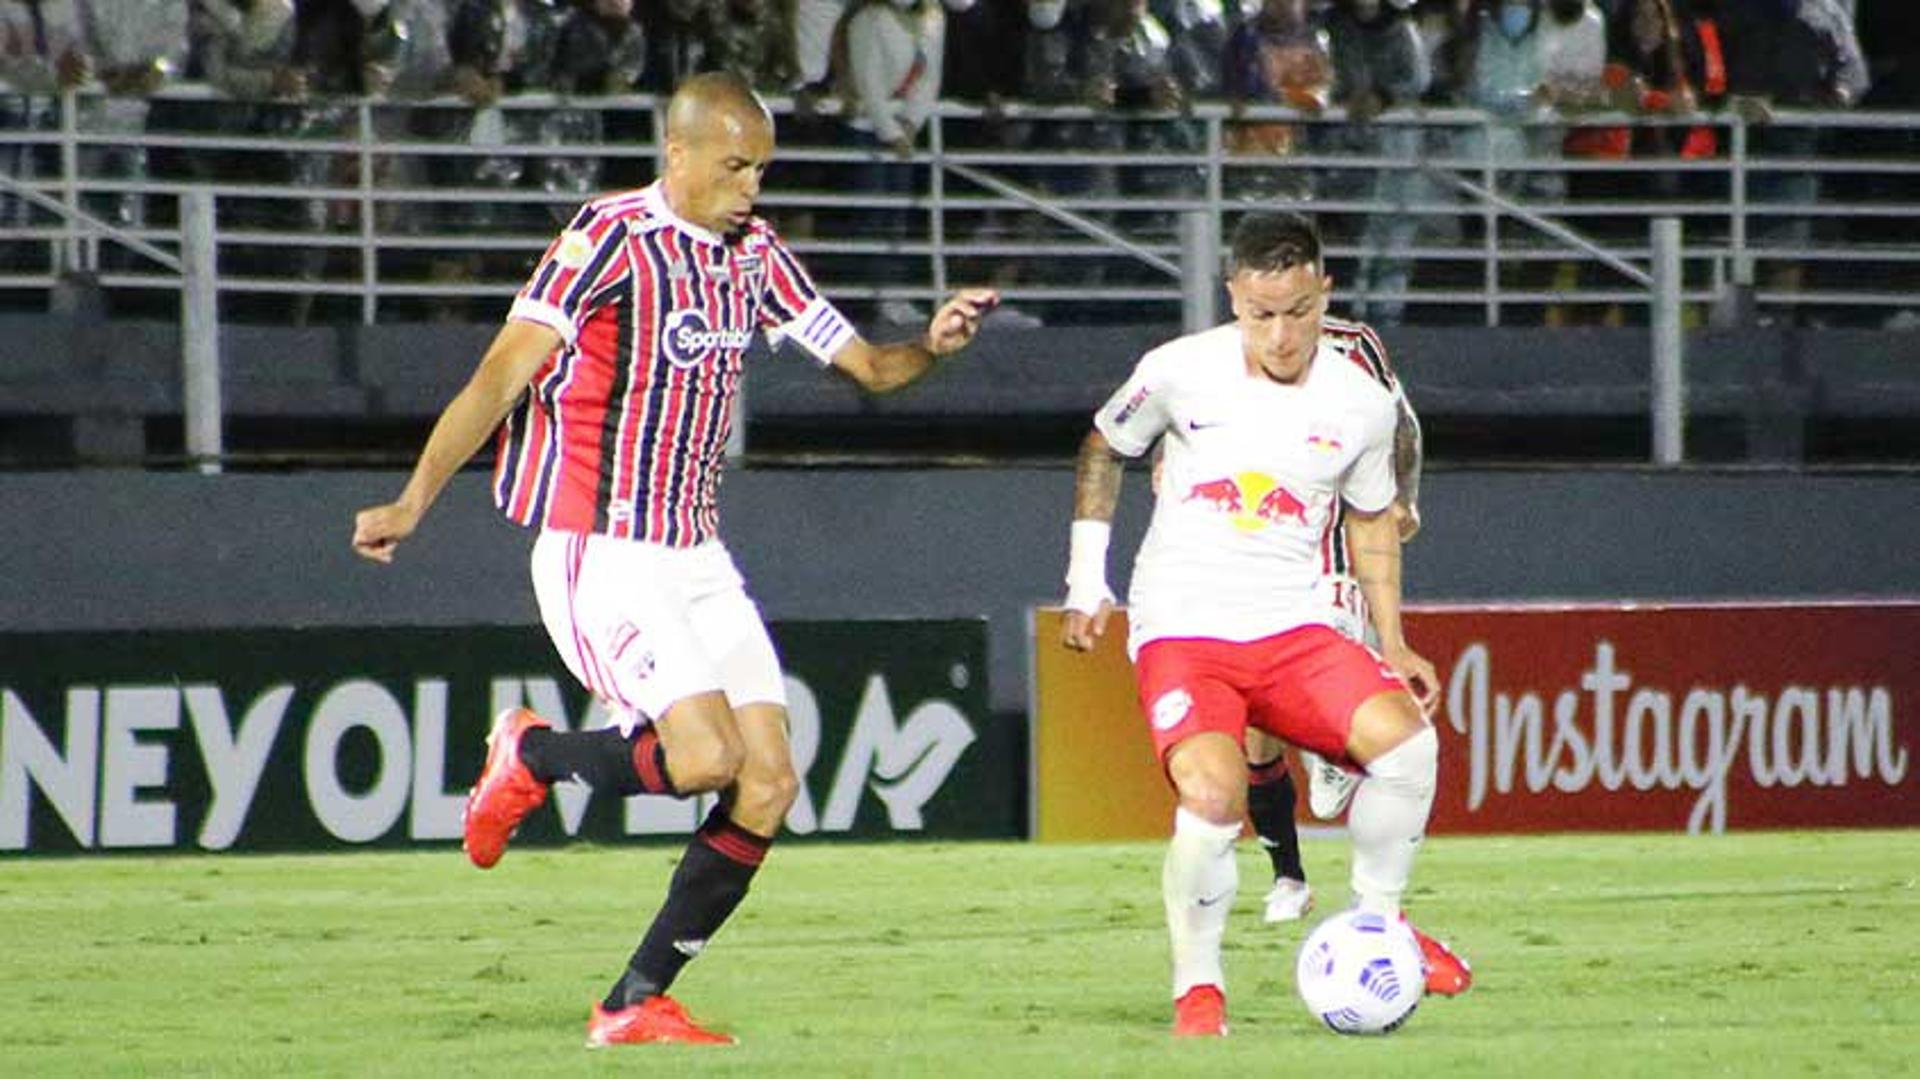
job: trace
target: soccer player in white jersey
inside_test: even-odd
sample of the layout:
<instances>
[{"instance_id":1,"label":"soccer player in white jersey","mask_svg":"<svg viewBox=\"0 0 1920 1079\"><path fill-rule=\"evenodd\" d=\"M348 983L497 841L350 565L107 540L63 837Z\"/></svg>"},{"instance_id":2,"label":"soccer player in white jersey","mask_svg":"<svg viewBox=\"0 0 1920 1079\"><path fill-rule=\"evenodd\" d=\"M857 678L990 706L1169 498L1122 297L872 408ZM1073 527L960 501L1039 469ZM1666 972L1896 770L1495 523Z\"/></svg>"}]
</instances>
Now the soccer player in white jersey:
<instances>
[{"instance_id":1,"label":"soccer player in white jersey","mask_svg":"<svg viewBox=\"0 0 1920 1079\"><path fill-rule=\"evenodd\" d=\"M1313 906L1313 895L1306 878L1293 814L1298 792L1284 757L1285 744L1256 728L1249 728L1246 741L1249 770L1249 819L1274 868L1274 881L1263 902L1263 919L1271 924L1301 919ZM1384 343L1368 324L1329 317L1322 320L1322 346L1340 352L1393 394L1397 415L1394 443L1395 498L1392 510L1403 545L1419 531L1418 492L1423 456L1420 423L1393 369ZM1377 643L1366 615L1363 593L1352 574L1351 541L1343 526L1337 537L1332 563L1332 597L1337 609L1338 629L1355 640ZM1336 817L1345 809L1361 776L1306 750L1299 753L1308 779L1309 807L1314 816L1327 821Z\"/></svg>"},{"instance_id":2,"label":"soccer player in white jersey","mask_svg":"<svg viewBox=\"0 0 1920 1079\"><path fill-rule=\"evenodd\" d=\"M619 795L721 793L679 862L661 908L617 981L589 1015L588 1044L733 1041L694 1022L666 990L739 904L796 795L781 670L767 631L717 531L716 491L745 349L756 330L791 340L873 392L905 386L972 339L996 296L989 290L962 290L942 306L919 341L871 345L821 296L786 246L752 210L774 147L772 116L747 83L730 73L711 73L685 81L667 106L664 173L652 186L587 202L542 258L468 383L444 410L398 500L358 513L352 545L364 557L387 563L453 475L498 430L494 498L510 519L536 530L531 571L543 622L570 671L609 707L618 724L597 731L559 731L525 708L496 719L483 772L465 804L464 847L481 869L496 864L518 823L545 801L551 782L568 777Z\"/></svg>"},{"instance_id":3,"label":"soccer player in white jersey","mask_svg":"<svg viewBox=\"0 0 1920 1079\"><path fill-rule=\"evenodd\" d=\"M1125 463L1166 438L1164 469L1149 530L1135 561L1130 599L1131 639L1142 710L1178 803L1162 879L1172 952L1175 1035L1220 1037L1227 1029L1221 944L1239 878L1233 849L1247 810L1248 770L1243 741L1249 724L1330 759L1365 769L1348 821L1354 848L1352 886L1360 908L1397 918L1433 799L1438 738L1426 718L1440 692L1435 668L1408 645L1400 626L1400 545L1392 507L1395 407L1389 390L1322 340L1329 286L1314 225L1295 214L1255 213L1243 219L1234 233L1228 283L1235 320L1152 349L1097 414L1078 459L1063 644L1089 650L1104 630L1113 606L1104 561ZM1351 532L1355 573L1381 641L1378 654L1341 633L1331 591L1333 551L1343 516ZM1459 960L1420 934L1429 965Z\"/></svg>"}]
</instances>

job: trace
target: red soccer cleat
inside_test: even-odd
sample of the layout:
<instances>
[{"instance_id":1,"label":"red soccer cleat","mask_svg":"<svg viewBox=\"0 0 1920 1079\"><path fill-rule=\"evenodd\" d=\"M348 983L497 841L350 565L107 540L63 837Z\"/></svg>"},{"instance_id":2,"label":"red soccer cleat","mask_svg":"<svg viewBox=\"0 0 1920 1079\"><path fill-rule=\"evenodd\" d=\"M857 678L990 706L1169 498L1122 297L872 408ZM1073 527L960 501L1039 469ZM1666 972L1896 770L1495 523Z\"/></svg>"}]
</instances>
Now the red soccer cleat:
<instances>
[{"instance_id":1,"label":"red soccer cleat","mask_svg":"<svg viewBox=\"0 0 1920 1079\"><path fill-rule=\"evenodd\" d=\"M595 1003L587 1028L587 1047L594 1048L623 1044L667 1043L729 1045L737 1043L733 1036L704 1029L693 1021L678 1002L665 995L654 995L644 999L641 1003L610 1012L601 1004Z\"/></svg>"},{"instance_id":2,"label":"red soccer cleat","mask_svg":"<svg viewBox=\"0 0 1920 1079\"><path fill-rule=\"evenodd\" d=\"M511 836L524 817L547 800L548 786L537 780L519 759L518 747L524 732L534 727L549 727L547 722L525 708L504 711L496 719L488 738L489 751L481 776L468 795L463 814L463 847L476 867L489 869L499 861Z\"/></svg>"},{"instance_id":3,"label":"red soccer cleat","mask_svg":"<svg viewBox=\"0 0 1920 1079\"><path fill-rule=\"evenodd\" d=\"M1193 987L1175 1002L1175 1015L1172 1032L1175 1037L1225 1037L1228 1032L1224 994L1219 987L1208 984Z\"/></svg>"},{"instance_id":4,"label":"red soccer cleat","mask_svg":"<svg viewBox=\"0 0 1920 1079\"><path fill-rule=\"evenodd\" d=\"M1426 972L1426 992L1446 996L1459 995L1472 986L1472 971L1468 962L1453 952L1446 944L1427 935L1402 918L1418 943Z\"/></svg>"}]
</instances>

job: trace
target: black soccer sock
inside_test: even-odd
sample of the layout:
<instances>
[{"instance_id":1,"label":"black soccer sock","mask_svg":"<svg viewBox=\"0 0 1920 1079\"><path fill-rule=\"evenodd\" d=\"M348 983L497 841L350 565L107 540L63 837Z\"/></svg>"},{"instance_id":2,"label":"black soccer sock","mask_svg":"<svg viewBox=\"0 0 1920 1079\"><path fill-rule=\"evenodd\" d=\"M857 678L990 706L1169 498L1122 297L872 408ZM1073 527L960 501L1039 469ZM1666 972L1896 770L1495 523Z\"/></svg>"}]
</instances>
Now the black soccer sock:
<instances>
[{"instance_id":1,"label":"black soccer sock","mask_svg":"<svg viewBox=\"0 0 1920 1079\"><path fill-rule=\"evenodd\" d=\"M1294 815L1297 793L1293 778L1282 756L1270 762L1250 766L1248 800L1249 812L1256 834L1271 860L1276 878L1284 877L1305 882L1306 875L1301 861L1299 839Z\"/></svg>"},{"instance_id":2,"label":"black soccer sock","mask_svg":"<svg viewBox=\"0 0 1920 1079\"><path fill-rule=\"evenodd\" d=\"M667 897L620 979L613 986L602 1004L610 1011L636 1004L649 996L666 992L686 963L700 952L746 896L752 879L773 840L746 831L728 817L724 806L716 806L690 843L671 880Z\"/></svg>"},{"instance_id":3,"label":"black soccer sock","mask_svg":"<svg viewBox=\"0 0 1920 1079\"><path fill-rule=\"evenodd\" d=\"M664 750L653 727L642 728L628 737L614 727L578 732L557 731L543 727L531 727L522 734L519 749L520 759L536 778L548 783L575 778L597 791L607 791L624 796L644 793L678 795L667 771Z\"/></svg>"}]
</instances>

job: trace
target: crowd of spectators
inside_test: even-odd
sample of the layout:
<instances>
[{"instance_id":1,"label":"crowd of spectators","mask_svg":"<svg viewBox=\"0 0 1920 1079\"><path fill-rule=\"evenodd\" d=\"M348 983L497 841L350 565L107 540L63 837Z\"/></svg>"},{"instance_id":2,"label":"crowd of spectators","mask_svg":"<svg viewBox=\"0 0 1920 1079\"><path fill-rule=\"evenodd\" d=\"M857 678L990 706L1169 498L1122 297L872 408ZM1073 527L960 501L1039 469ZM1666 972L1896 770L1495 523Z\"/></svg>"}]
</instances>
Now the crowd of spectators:
<instances>
[{"instance_id":1,"label":"crowd of spectators","mask_svg":"<svg viewBox=\"0 0 1920 1079\"><path fill-rule=\"evenodd\" d=\"M868 149L868 163L848 173L794 166L782 181L904 194L924 186L927 118L940 98L981 105L981 119L947 129L952 146L1141 152L1198 150L1203 132L1182 110L1193 101L1291 105L1306 120L1332 107L1346 109L1342 125L1237 117L1228 130L1228 149L1269 163L1233 171L1228 195L1253 201L1353 197L1402 206L1454 197L1415 170L1335 173L1288 166L1288 157L1321 150L1403 160L1447 152L1509 161L1707 157L1724 153L1711 126L1613 127L1581 121L1600 112L1685 113L1735 107L1756 118L1777 107L1916 106L1916 40L1909 0L0 0L0 127L51 127L61 88L103 87L109 96L83 98L95 128L357 136L353 97L383 98L371 133L375 139L578 147L651 137L651 115L588 108L502 109L515 93L547 91L564 97L666 91L694 71L739 70L765 92L794 99L783 142ZM573 196L646 178L646 159L561 151L535 158L470 151L453 156L380 158L383 183L438 183ZM1334 223L1334 231L1367 252L1352 270L1378 322L1401 318L1413 244L1468 222L1395 212ZM136 150L112 148L88 171L110 177L171 168L207 176L250 173L312 186L355 182L337 154L148 162ZM1125 170L1094 165L1037 169L1019 178L1057 194L1174 194L1200 182L1191 169ZM434 225L484 232L547 232L547 203L462 204ZM1510 122L1450 132L1371 122L1385 110L1413 104L1473 106ZM1534 200L1609 194L1607 173L1512 171L1506 194ZM1755 198L1808 202L1820 197L1816 172L1756 176ZM1760 127L1758 153L1808 156L1820 133L1805 126ZM356 211L352 203L314 199L302 211L306 228L344 227ZM918 225L903 209L868 216L859 227L909 233ZM92 208L120 222L138 222L140 200L119 194ZM1805 241L1808 221L1784 216L1765 224L1767 239ZM211 86L215 99L146 95L180 80ZM1874 95L1857 25L1903 40L1868 41L1881 87ZM1087 107L1088 111L1042 120L1012 104ZM485 272L471 264L413 266L428 278ZM32 176L35 154L15 149L6 171ZM1007 226L991 213L965 226L985 235ZM1684 172L1658 180L1684 196ZM380 226L402 232L423 222L394 219Z\"/></svg>"}]
</instances>

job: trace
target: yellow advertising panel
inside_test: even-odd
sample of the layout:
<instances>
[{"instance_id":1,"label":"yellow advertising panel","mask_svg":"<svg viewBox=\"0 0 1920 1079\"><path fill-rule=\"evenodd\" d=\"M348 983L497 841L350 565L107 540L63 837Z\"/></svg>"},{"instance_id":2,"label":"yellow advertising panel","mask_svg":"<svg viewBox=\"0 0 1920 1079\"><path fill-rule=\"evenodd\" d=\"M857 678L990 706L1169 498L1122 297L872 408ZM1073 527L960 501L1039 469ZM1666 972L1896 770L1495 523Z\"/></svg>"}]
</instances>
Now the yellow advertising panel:
<instances>
[{"instance_id":1,"label":"yellow advertising panel","mask_svg":"<svg viewBox=\"0 0 1920 1079\"><path fill-rule=\"evenodd\" d=\"M1175 800L1154 756L1151 739L1138 704L1132 666L1127 653L1126 612L1116 611L1095 652L1072 652L1060 644L1064 612L1056 607L1033 611L1033 668L1031 686L1032 837L1042 843L1160 838L1169 835Z\"/></svg>"}]
</instances>

